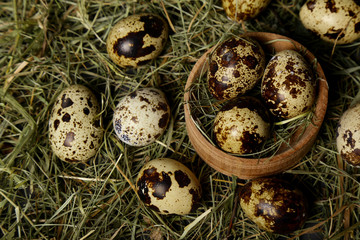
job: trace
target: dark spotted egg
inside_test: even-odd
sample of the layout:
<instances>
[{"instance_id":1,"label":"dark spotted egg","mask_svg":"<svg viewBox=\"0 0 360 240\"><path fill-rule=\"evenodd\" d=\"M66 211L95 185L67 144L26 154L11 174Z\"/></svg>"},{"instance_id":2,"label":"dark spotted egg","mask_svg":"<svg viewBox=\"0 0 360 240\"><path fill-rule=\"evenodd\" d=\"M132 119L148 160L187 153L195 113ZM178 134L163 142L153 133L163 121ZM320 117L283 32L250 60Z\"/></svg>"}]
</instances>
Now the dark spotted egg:
<instances>
[{"instance_id":1,"label":"dark spotted egg","mask_svg":"<svg viewBox=\"0 0 360 240\"><path fill-rule=\"evenodd\" d=\"M357 0L308 0L301 8L299 14L300 19L305 28L317 34L322 39L331 43L344 44L350 43L360 38L360 2Z\"/></svg>"},{"instance_id":2,"label":"dark spotted egg","mask_svg":"<svg viewBox=\"0 0 360 240\"><path fill-rule=\"evenodd\" d=\"M307 217L308 202L303 193L297 188L285 180L273 178L259 178L245 184L240 191L240 204L246 216L259 226L259 228L270 232L283 234L292 232L300 228L304 223Z\"/></svg>"},{"instance_id":3,"label":"dark spotted egg","mask_svg":"<svg viewBox=\"0 0 360 240\"><path fill-rule=\"evenodd\" d=\"M228 101L220 110L217 114L214 121L214 129L213 129L216 142L221 149L227 152L238 154L244 154L256 152L264 141L270 136L270 128L271 126L269 114L267 110L260 100L254 97L247 96L243 96Z\"/></svg>"},{"instance_id":4,"label":"dark spotted egg","mask_svg":"<svg viewBox=\"0 0 360 240\"><path fill-rule=\"evenodd\" d=\"M136 186L138 195L145 205L154 210L162 214L177 214L181 215L190 213L198 204L201 196L201 187L198 180L191 170L181 163L175 160L167 158L160 158L148 162L143 166L138 175L136 182Z\"/></svg>"},{"instance_id":5,"label":"dark spotted egg","mask_svg":"<svg viewBox=\"0 0 360 240\"><path fill-rule=\"evenodd\" d=\"M276 53L270 60L266 66L261 86L261 95L270 111L273 114L277 117L288 119L295 117L310 110L315 101L316 95L316 79L315 79L311 68L301 54L293 50L283 50L283 51Z\"/></svg>"},{"instance_id":6,"label":"dark spotted egg","mask_svg":"<svg viewBox=\"0 0 360 240\"><path fill-rule=\"evenodd\" d=\"M170 119L170 108L164 93L158 89L154 88L140 88L121 99L114 112L113 121L113 125L116 133L120 140L129 145L134 146L144 146L152 143L162 135L166 129Z\"/></svg>"},{"instance_id":7,"label":"dark spotted egg","mask_svg":"<svg viewBox=\"0 0 360 240\"><path fill-rule=\"evenodd\" d=\"M359 119L360 115L360 103L358 103L346 110L341 116L338 124L336 142L337 149L342 159L351 165L356 167L360 167L360 123Z\"/></svg>"},{"instance_id":8,"label":"dark spotted egg","mask_svg":"<svg viewBox=\"0 0 360 240\"><path fill-rule=\"evenodd\" d=\"M235 21L239 21L246 20L254 18L265 9L270 2L272 0L222 0L222 5L225 12L229 18Z\"/></svg>"},{"instance_id":9,"label":"dark spotted egg","mask_svg":"<svg viewBox=\"0 0 360 240\"><path fill-rule=\"evenodd\" d=\"M100 113L100 106L94 94L86 87L82 85L71 85L62 91L55 101L55 103L52 109L49 124L49 139L52 150L61 160L74 163L87 161L96 154L102 142L103 134L103 130L101 126Z\"/></svg>"},{"instance_id":10,"label":"dark spotted egg","mask_svg":"<svg viewBox=\"0 0 360 240\"><path fill-rule=\"evenodd\" d=\"M144 13L142 14L132 15L125 18L116 23L112 28L107 38L106 47L107 45L107 51L112 61L122 67L137 67L157 57L162 52L168 37L168 23L160 16L148 13Z\"/></svg>"},{"instance_id":11,"label":"dark spotted egg","mask_svg":"<svg viewBox=\"0 0 360 240\"><path fill-rule=\"evenodd\" d=\"M218 100L230 99L247 92L254 87L261 78L265 67L265 56L262 48L258 42L249 38L237 37L233 37L223 42L211 53L208 72L207 75L208 87L211 94Z\"/></svg>"}]
</instances>

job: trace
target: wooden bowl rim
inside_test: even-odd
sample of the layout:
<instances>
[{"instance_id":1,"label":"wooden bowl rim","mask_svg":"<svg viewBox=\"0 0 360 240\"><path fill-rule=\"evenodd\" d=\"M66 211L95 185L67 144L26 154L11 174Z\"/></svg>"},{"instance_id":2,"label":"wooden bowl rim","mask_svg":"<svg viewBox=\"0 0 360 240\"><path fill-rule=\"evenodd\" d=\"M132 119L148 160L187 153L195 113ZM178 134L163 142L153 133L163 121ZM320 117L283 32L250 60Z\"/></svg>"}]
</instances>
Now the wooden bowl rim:
<instances>
[{"instance_id":1,"label":"wooden bowl rim","mask_svg":"<svg viewBox=\"0 0 360 240\"><path fill-rule=\"evenodd\" d=\"M199 76L210 52L217 46L214 46L202 55L198 60L189 74L185 88L184 101L185 121L189 138L195 150L203 160L216 170L226 175L232 176L233 175L243 179L249 179L271 175L279 173L292 167L301 160L310 149L317 136L320 127L324 119L327 107L328 97L328 85L323 71L318 61L316 64L316 69L318 77L318 93L315 111L312 119L312 123L307 126L300 138L300 140L286 150L273 156L264 158L248 158L240 157L228 154L210 143L197 128L190 114L190 106L188 102L190 98L189 90L192 84ZM259 42L262 46L267 45L271 46L276 52L287 49L301 50L301 51L308 62L311 63L316 60L315 56L302 45L296 41L284 36L272 33L262 32L252 32L239 35L252 38Z\"/></svg>"}]
</instances>

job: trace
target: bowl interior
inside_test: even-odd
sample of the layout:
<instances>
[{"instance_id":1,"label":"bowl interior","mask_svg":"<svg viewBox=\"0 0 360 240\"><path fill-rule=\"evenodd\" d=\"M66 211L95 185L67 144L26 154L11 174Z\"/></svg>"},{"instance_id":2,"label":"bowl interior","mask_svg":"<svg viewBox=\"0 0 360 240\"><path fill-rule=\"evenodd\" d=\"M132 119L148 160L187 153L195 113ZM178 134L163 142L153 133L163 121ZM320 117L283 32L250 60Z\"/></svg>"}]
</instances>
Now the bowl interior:
<instances>
[{"instance_id":1,"label":"bowl interior","mask_svg":"<svg viewBox=\"0 0 360 240\"><path fill-rule=\"evenodd\" d=\"M303 55L310 65L314 66L314 70L318 80L318 90L317 99L313 111L291 128L294 129L287 139L281 143L267 146L264 150L272 149L272 153L267 155L259 154L253 154L250 156L238 156L226 153L217 147L212 140L211 134L206 133L206 127L203 126L198 116L209 114L202 108L198 93L202 88L196 87L200 80L207 70L208 57L213 48L208 50L197 62L189 75L185 90L184 101L185 99L185 117L187 129L190 140L196 151L203 160L215 169L226 175L234 175L243 179L248 179L257 177L266 176L281 172L295 165L311 148L324 118L327 106L328 88L325 76L321 67L314 56L303 46L297 42L286 37L271 33L255 32L242 35L253 38L261 44L265 52L269 54L275 53L286 49L290 49L298 51ZM214 104L208 104L207 107L218 109L222 103L214 101ZM201 96L207 93L203 91Z\"/></svg>"}]
</instances>

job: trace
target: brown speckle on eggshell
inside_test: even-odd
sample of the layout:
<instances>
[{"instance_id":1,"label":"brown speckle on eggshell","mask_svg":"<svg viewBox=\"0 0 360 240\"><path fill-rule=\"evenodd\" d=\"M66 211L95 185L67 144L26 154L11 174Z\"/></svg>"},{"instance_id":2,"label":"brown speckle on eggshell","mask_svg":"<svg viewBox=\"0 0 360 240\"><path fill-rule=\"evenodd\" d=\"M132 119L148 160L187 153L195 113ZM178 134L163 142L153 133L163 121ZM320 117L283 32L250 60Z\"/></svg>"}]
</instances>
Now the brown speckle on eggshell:
<instances>
[{"instance_id":1,"label":"brown speckle on eggshell","mask_svg":"<svg viewBox=\"0 0 360 240\"><path fill-rule=\"evenodd\" d=\"M356 167L360 167L360 123L359 119L360 115L360 102L345 111L342 115L339 121L337 131L336 143L337 149L342 159L351 165Z\"/></svg>"},{"instance_id":2,"label":"brown speckle on eggshell","mask_svg":"<svg viewBox=\"0 0 360 240\"><path fill-rule=\"evenodd\" d=\"M276 53L267 64L262 81L261 88L261 93L264 100L271 113L273 113L276 117L288 119L297 116L310 110L315 101L316 95L316 80L311 68L301 54L293 50L283 50L283 51Z\"/></svg>"},{"instance_id":3,"label":"brown speckle on eggshell","mask_svg":"<svg viewBox=\"0 0 360 240\"><path fill-rule=\"evenodd\" d=\"M82 85L71 85L62 91L58 97L52 109L49 121L49 139L52 150L61 160L68 162L85 162L95 155L102 141L103 135L103 130L100 125L100 119L99 115L100 111L100 107L94 94L86 87Z\"/></svg>"},{"instance_id":4,"label":"brown speckle on eggshell","mask_svg":"<svg viewBox=\"0 0 360 240\"><path fill-rule=\"evenodd\" d=\"M114 112L113 121L113 125L116 133L120 140L131 146L144 146L152 143L162 135L166 129L170 119L170 108L164 93L158 89L154 88L140 88L124 97L118 104Z\"/></svg>"},{"instance_id":5,"label":"brown speckle on eggshell","mask_svg":"<svg viewBox=\"0 0 360 240\"><path fill-rule=\"evenodd\" d=\"M304 26L306 28L320 36L323 40L334 43L343 44L351 43L360 37L360 5L358 1L350 0L308 0L301 8L299 14L300 19Z\"/></svg>"},{"instance_id":6,"label":"brown speckle on eggshell","mask_svg":"<svg viewBox=\"0 0 360 240\"><path fill-rule=\"evenodd\" d=\"M247 96L243 96L231 100L224 105L217 114L214 121L214 134L216 142L221 149L227 152L239 154L244 154L256 152L260 148L262 143L270 136L270 118L267 110L259 100L253 97Z\"/></svg>"},{"instance_id":7,"label":"brown speckle on eggshell","mask_svg":"<svg viewBox=\"0 0 360 240\"><path fill-rule=\"evenodd\" d=\"M140 198L146 206L162 214L179 214L181 215L190 213L195 208L199 201L201 196L201 187L199 181L190 169L178 161L168 158L159 158L150 161L144 165L137 175L136 185L137 191Z\"/></svg>"},{"instance_id":8,"label":"brown speckle on eggshell","mask_svg":"<svg viewBox=\"0 0 360 240\"><path fill-rule=\"evenodd\" d=\"M252 89L261 78L265 67L265 55L263 50L259 43L249 38L233 37L219 44L211 54L210 59L209 68L207 76L208 86L210 93L218 100L230 99L243 94Z\"/></svg>"},{"instance_id":9,"label":"brown speckle on eggshell","mask_svg":"<svg viewBox=\"0 0 360 240\"><path fill-rule=\"evenodd\" d=\"M269 178L260 178L251 181L244 185L240 191L240 204L246 216L259 226L258 227L269 232L279 233L283 234L295 231L303 225L307 217L307 211L308 205L307 200L302 192L291 184L283 179Z\"/></svg>"},{"instance_id":10,"label":"brown speckle on eggshell","mask_svg":"<svg viewBox=\"0 0 360 240\"><path fill-rule=\"evenodd\" d=\"M122 67L137 67L155 58L160 54L164 47L168 37L168 24L163 18L157 15L148 13L143 13L141 14L131 15L117 22L112 28L107 38L107 51L111 59L117 64Z\"/></svg>"},{"instance_id":11,"label":"brown speckle on eggshell","mask_svg":"<svg viewBox=\"0 0 360 240\"><path fill-rule=\"evenodd\" d=\"M254 18L265 9L270 2L272 0L222 0L222 5L224 9L227 16L231 19L235 21L239 21L246 20Z\"/></svg>"}]
</instances>

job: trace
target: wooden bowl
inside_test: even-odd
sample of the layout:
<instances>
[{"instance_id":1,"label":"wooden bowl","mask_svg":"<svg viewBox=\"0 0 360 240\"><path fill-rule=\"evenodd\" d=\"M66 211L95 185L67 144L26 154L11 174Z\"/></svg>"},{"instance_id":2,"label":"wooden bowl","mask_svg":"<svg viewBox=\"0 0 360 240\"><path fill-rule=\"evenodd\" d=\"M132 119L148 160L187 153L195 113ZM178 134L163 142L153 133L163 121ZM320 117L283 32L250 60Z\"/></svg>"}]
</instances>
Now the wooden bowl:
<instances>
[{"instance_id":1,"label":"wooden bowl","mask_svg":"<svg viewBox=\"0 0 360 240\"><path fill-rule=\"evenodd\" d=\"M208 56L214 47L206 52L197 62L194 66L189 76L185 87L184 104L186 126L189 138L195 150L204 161L213 168L218 171L229 176L233 175L243 179L250 179L272 175L285 171L292 167L300 161L313 146L326 112L328 99L328 87L326 79L320 64L315 62L318 80L318 91L314 113L310 123L299 128L296 133L292 135L289 143L279 149L275 154L270 157L260 158L248 158L235 156L227 153L210 143L204 135L199 130L194 122L194 120L190 114L190 89L192 84L207 70ZM265 52L277 52L288 49L296 50L302 52L309 63L314 63L315 56L299 43L291 39L277 34L261 32L244 33L242 36L248 36L258 41L262 46Z\"/></svg>"}]
</instances>

